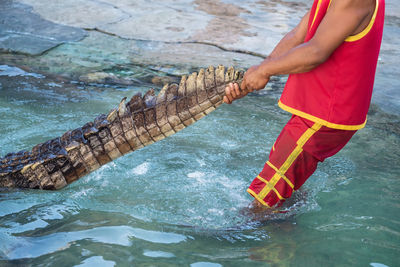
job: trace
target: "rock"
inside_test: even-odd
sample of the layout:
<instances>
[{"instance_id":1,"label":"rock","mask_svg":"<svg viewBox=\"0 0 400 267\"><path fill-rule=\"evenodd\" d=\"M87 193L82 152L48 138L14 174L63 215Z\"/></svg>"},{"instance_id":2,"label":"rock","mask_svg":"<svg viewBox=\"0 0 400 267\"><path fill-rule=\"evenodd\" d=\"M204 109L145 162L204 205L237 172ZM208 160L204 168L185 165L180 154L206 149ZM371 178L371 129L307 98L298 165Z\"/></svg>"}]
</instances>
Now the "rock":
<instances>
[{"instance_id":1,"label":"rock","mask_svg":"<svg viewBox=\"0 0 400 267\"><path fill-rule=\"evenodd\" d=\"M98 1L76 0L17 0L23 3L31 5L36 12L49 21L66 25L101 31L127 39L154 41L173 43L191 42L210 43L234 50L243 50L266 55L286 32L296 25L307 11L309 4L298 5L296 1L281 1L277 3L267 4L271 1L243 1L239 2L216 0L193 1L185 0L166 0L159 2L140 0L110 0ZM282 6L282 12L276 12L277 6Z\"/></svg>"},{"instance_id":2,"label":"rock","mask_svg":"<svg viewBox=\"0 0 400 267\"><path fill-rule=\"evenodd\" d=\"M114 73L118 79L128 79L117 82L124 85L128 80L132 82L136 81L150 83L153 76L178 76L183 75L202 67L206 68L211 65L216 66L220 64L242 68L246 68L259 63L261 59L255 56L225 51L213 46L202 44L167 44L160 42L129 40L103 34L92 30L88 36L79 42L68 43L57 47L38 57L27 57L23 55L12 55L6 54L0 55L0 61L6 64L18 66L30 66L33 72L48 73L62 76L68 79L74 79L89 83L96 80L90 80L90 73ZM112 82L116 77L109 77Z\"/></svg>"},{"instance_id":3,"label":"rock","mask_svg":"<svg viewBox=\"0 0 400 267\"><path fill-rule=\"evenodd\" d=\"M65 25L87 29L99 28L103 25L116 23L130 17L130 14L127 13L113 4L113 2L120 2L118 1L98 1L76 0L17 0L20 2L33 7L34 12L41 15L45 19L57 23Z\"/></svg>"},{"instance_id":4,"label":"rock","mask_svg":"<svg viewBox=\"0 0 400 267\"><path fill-rule=\"evenodd\" d=\"M42 19L39 15L32 13L32 7L9 0L1 1L0 18L0 51L21 53L33 55L38 55L65 42L78 41L85 37L86 33L84 30L74 27L59 25L49 21Z\"/></svg>"},{"instance_id":5,"label":"rock","mask_svg":"<svg viewBox=\"0 0 400 267\"><path fill-rule=\"evenodd\" d=\"M101 72L95 72L93 73L89 73L84 75L80 75L79 80L86 83L110 84L127 85L132 85L133 83L134 82L126 78L121 78L111 73Z\"/></svg>"},{"instance_id":6,"label":"rock","mask_svg":"<svg viewBox=\"0 0 400 267\"><path fill-rule=\"evenodd\" d=\"M179 83L179 82L178 78L174 79L173 77L167 76L155 76L151 79L151 83L158 86L162 87L166 84L175 83Z\"/></svg>"}]
</instances>

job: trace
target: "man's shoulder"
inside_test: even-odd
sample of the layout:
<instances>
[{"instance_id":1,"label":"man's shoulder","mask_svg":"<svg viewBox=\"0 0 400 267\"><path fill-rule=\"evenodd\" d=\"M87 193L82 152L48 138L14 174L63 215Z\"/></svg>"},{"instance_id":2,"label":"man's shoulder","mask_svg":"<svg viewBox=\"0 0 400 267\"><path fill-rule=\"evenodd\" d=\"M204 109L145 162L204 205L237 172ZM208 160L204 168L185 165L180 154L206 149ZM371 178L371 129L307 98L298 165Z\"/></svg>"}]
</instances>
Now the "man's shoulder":
<instances>
[{"instance_id":1,"label":"man's shoulder","mask_svg":"<svg viewBox=\"0 0 400 267\"><path fill-rule=\"evenodd\" d=\"M329 4L333 7L347 8L351 8L374 9L375 5L376 5L376 1L380 1L378 0L331 0L331 4Z\"/></svg>"},{"instance_id":2,"label":"man's shoulder","mask_svg":"<svg viewBox=\"0 0 400 267\"><path fill-rule=\"evenodd\" d=\"M356 34L360 32L365 29L371 20L375 10L376 6L376 2L381 0L331 0L331 4L330 9L334 12L338 14L342 14L345 16L351 16L355 17L359 19L359 24L355 31L351 34Z\"/></svg>"}]
</instances>

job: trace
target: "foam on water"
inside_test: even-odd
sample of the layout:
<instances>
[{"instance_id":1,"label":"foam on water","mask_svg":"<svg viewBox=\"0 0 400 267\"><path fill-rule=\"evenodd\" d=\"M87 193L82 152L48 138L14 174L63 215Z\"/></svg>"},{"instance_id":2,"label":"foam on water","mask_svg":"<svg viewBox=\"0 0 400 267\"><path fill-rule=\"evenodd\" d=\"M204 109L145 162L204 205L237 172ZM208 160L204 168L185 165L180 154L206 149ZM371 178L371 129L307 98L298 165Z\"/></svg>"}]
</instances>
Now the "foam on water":
<instances>
[{"instance_id":1,"label":"foam on water","mask_svg":"<svg viewBox=\"0 0 400 267\"><path fill-rule=\"evenodd\" d=\"M132 169L132 174L137 175L142 175L146 174L149 170L149 168L150 164L147 162L145 162Z\"/></svg>"},{"instance_id":2,"label":"foam on water","mask_svg":"<svg viewBox=\"0 0 400 267\"><path fill-rule=\"evenodd\" d=\"M188 173L187 176L189 178L193 178L197 180L198 181L200 181L198 180L205 176L205 173L198 171L194 171L196 172Z\"/></svg>"}]
</instances>

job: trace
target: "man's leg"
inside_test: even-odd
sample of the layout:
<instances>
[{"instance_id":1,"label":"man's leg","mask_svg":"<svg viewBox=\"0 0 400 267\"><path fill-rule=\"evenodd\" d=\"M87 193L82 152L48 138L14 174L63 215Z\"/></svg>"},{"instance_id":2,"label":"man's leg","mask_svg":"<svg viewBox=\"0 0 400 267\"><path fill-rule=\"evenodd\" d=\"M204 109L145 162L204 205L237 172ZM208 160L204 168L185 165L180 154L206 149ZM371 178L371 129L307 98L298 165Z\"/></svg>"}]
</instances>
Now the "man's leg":
<instances>
[{"instance_id":1,"label":"man's leg","mask_svg":"<svg viewBox=\"0 0 400 267\"><path fill-rule=\"evenodd\" d=\"M269 158L260 174L254 179L247 191L262 204L268 207L279 206L288 198L292 195L293 191L299 189L309 177L313 174L317 167L318 162L322 162L326 158L336 154L350 139L356 131L348 131L332 129L297 116L293 116L283 129L272 148L270 154Z\"/></svg>"}]
</instances>

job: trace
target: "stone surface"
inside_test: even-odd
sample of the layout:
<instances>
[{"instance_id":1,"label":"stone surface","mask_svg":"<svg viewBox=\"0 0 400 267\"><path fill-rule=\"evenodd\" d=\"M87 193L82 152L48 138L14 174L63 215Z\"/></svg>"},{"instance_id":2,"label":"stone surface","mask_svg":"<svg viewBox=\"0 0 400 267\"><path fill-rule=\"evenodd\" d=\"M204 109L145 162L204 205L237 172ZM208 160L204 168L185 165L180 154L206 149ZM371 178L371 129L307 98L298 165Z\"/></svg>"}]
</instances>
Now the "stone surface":
<instances>
[{"instance_id":1,"label":"stone surface","mask_svg":"<svg viewBox=\"0 0 400 267\"><path fill-rule=\"evenodd\" d=\"M86 33L83 29L73 27L60 25L43 19L38 15L31 12L31 7L26 5L9 0L1 1L0 16L0 51L15 52L36 55L41 54L46 51L63 43L71 41L77 41L85 37Z\"/></svg>"},{"instance_id":2,"label":"stone surface","mask_svg":"<svg viewBox=\"0 0 400 267\"><path fill-rule=\"evenodd\" d=\"M247 1L227 0L167 0L163 1L141 0L73 0L69 1L55 0L3 0L0 4L0 49L10 51L36 55L52 49L40 57L33 58L0 53L0 62L40 71L84 80L88 73L102 72L115 74L116 78L110 80L124 83L139 78L151 81L153 70L157 73L163 72L174 75L180 75L205 66L223 64L246 68L261 61L273 48L283 35L295 26L311 5L313 1L299 0L251 0ZM400 114L400 94L396 91L400 84L397 76L400 71L398 61L400 54L398 47L400 40L400 26L399 7L394 0L387 0L385 30L376 78L373 101L388 112ZM89 32L88 37L82 41L73 43L85 34L85 30ZM51 50L63 42L68 43Z\"/></svg>"},{"instance_id":3,"label":"stone surface","mask_svg":"<svg viewBox=\"0 0 400 267\"><path fill-rule=\"evenodd\" d=\"M2 55L3 62L13 65L31 66L35 71L60 75L67 78L80 80L86 82L94 82L93 73L103 73L114 74L120 78L124 76L125 80L151 82L152 78L163 73L175 76L180 76L192 71L197 71L199 67L206 67L220 64L245 68L259 62L260 58L244 54L225 51L213 46L200 44L171 44L162 42L127 40L93 31L89 32L89 36L80 42L66 44L56 48L39 57L16 57L12 55ZM108 81L117 81L116 77Z\"/></svg>"},{"instance_id":4,"label":"stone surface","mask_svg":"<svg viewBox=\"0 0 400 267\"><path fill-rule=\"evenodd\" d=\"M229 49L249 51L267 55L282 35L296 25L307 9L309 5L291 1L232 1L210 0L201 1L181 0L150 1L110 0L101 1L93 0L74 0L70 1L52 0L18 0L32 6L34 11L45 19L61 24L90 29L95 29L129 39L149 40L167 42L207 42Z\"/></svg>"},{"instance_id":5,"label":"stone surface","mask_svg":"<svg viewBox=\"0 0 400 267\"><path fill-rule=\"evenodd\" d=\"M132 85L133 81L129 79L120 78L116 76L116 75L112 73L100 72L92 72L94 73L90 73L83 75L82 74L79 78L80 81L88 83L110 84L128 85Z\"/></svg>"},{"instance_id":6,"label":"stone surface","mask_svg":"<svg viewBox=\"0 0 400 267\"><path fill-rule=\"evenodd\" d=\"M400 60L400 51L399 47L400 41L400 6L397 1L386 0L386 13L383 40L380 53L374 89L373 102L379 105L384 111L400 115L400 92L399 94L400 82L399 78L400 68L399 62Z\"/></svg>"},{"instance_id":7,"label":"stone surface","mask_svg":"<svg viewBox=\"0 0 400 267\"><path fill-rule=\"evenodd\" d=\"M52 0L48 1L26 0L22 0L18 2L24 3L32 7L34 11L45 19L60 24L83 28L99 28L106 24L116 23L122 20L129 18L131 15L123 11L112 3L116 1L104 1L82 0Z\"/></svg>"}]
</instances>

